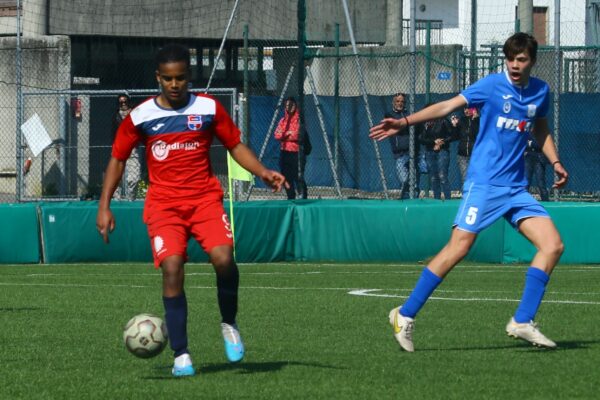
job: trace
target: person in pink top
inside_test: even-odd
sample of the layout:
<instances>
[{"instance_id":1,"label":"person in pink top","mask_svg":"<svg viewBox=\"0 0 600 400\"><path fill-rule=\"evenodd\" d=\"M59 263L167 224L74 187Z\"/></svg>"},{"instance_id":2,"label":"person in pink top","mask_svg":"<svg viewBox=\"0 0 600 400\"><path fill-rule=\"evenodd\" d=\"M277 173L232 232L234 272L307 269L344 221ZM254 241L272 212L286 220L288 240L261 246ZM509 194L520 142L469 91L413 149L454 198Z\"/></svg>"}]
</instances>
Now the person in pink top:
<instances>
[{"instance_id":1,"label":"person in pink top","mask_svg":"<svg viewBox=\"0 0 600 400\"><path fill-rule=\"evenodd\" d=\"M307 187L304 179L305 157L299 157L300 144L299 125L299 115L297 103L294 97L288 97L285 101L285 113L279 122L274 135L276 140L280 141L280 170L289 184L289 188L285 187L288 199L296 199L296 192L303 199L307 199Z\"/></svg>"}]
</instances>

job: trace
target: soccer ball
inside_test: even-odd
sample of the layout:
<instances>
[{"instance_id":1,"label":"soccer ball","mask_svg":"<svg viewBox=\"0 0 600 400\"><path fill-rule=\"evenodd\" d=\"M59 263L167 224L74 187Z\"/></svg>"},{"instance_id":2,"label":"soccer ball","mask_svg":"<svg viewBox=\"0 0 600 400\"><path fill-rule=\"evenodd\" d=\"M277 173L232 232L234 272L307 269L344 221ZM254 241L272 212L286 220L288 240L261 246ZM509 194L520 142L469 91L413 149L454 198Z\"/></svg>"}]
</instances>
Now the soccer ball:
<instances>
[{"instance_id":1,"label":"soccer ball","mask_svg":"<svg viewBox=\"0 0 600 400\"><path fill-rule=\"evenodd\" d=\"M129 352L140 358L150 358L156 356L162 352L168 343L168 335L166 325L161 318L151 314L139 314L130 319L124 327L123 338L125 345Z\"/></svg>"}]
</instances>

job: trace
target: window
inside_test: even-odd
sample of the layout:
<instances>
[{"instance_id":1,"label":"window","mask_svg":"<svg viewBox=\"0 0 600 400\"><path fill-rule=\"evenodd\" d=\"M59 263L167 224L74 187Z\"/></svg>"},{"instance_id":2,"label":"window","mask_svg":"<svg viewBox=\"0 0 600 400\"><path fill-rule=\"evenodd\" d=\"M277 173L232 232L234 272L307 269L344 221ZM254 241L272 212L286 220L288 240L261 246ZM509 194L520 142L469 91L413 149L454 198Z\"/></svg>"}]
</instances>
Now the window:
<instances>
[{"instance_id":1,"label":"window","mask_svg":"<svg viewBox=\"0 0 600 400\"><path fill-rule=\"evenodd\" d=\"M15 0L0 0L0 17L7 17L16 16L17 14L17 1ZM20 7L22 11L22 2L21 0Z\"/></svg>"},{"instance_id":2,"label":"window","mask_svg":"<svg viewBox=\"0 0 600 400\"><path fill-rule=\"evenodd\" d=\"M547 15L548 7L533 7L533 35L537 40L539 45L548 45L548 22Z\"/></svg>"},{"instance_id":3,"label":"window","mask_svg":"<svg viewBox=\"0 0 600 400\"><path fill-rule=\"evenodd\" d=\"M532 34L537 41L539 45L548 45L548 19L547 17L548 7L532 7L532 16L533 30ZM519 8L517 5L515 8L515 14L516 22L519 23ZM519 31L522 31L523 27L519 27Z\"/></svg>"}]
</instances>

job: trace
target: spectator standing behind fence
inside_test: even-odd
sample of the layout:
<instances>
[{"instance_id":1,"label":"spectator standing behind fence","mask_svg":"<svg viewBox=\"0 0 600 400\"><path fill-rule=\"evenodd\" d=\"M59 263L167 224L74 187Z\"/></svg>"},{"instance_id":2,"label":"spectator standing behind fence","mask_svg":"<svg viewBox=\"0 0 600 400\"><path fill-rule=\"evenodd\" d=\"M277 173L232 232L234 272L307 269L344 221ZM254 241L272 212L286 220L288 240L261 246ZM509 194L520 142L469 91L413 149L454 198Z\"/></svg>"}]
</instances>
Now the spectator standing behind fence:
<instances>
[{"instance_id":1,"label":"spectator standing behind fence","mask_svg":"<svg viewBox=\"0 0 600 400\"><path fill-rule=\"evenodd\" d=\"M464 110L464 118L460 120L458 127L459 142L458 144L457 159L461 177L461 188L464 183L468 166L474 145L479 129L479 112L477 108L473 107L466 107Z\"/></svg>"},{"instance_id":2,"label":"spectator standing behind fence","mask_svg":"<svg viewBox=\"0 0 600 400\"><path fill-rule=\"evenodd\" d=\"M450 142L456 139L458 121L450 122L445 118L438 118L438 119L427 121L421 126L420 142L425 145L427 167L429 172L431 187L435 199L441 199L441 192L447 201L451 198L450 186L448 176L450 156L449 151Z\"/></svg>"},{"instance_id":3,"label":"spectator standing behind fence","mask_svg":"<svg viewBox=\"0 0 600 400\"><path fill-rule=\"evenodd\" d=\"M400 184L400 199L408 198L409 193L410 175L410 136L409 129L407 128L402 130L396 135L390 139L390 143L395 162L397 174ZM392 118L399 119L405 117L407 114L405 110L405 95L402 93L396 93L392 100L392 109L384 114L385 118ZM416 169L415 192L418 197L419 194L420 169L418 164ZM416 160L420 160L419 155L419 144L416 136L414 142L414 156Z\"/></svg>"},{"instance_id":4,"label":"spectator standing behind fence","mask_svg":"<svg viewBox=\"0 0 600 400\"><path fill-rule=\"evenodd\" d=\"M131 200L135 200L137 196L138 188L141 178L141 165L140 148L135 148L128 160L124 174L121 193L118 191L115 192L115 198L119 198L123 197ZM127 94L122 94L118 96L118 107L112 119L112 133L111 144L114 143L117 131L122 122L129 114L132 109L130 98Z\"/></svg>"},{"instance_id":5,"label":"spectator standing behind fence","mask_svg":"<svg viewBox=\"0 0 600 400\"><path fill-rule=\"evenodd\" d=\"M537 186L540 196L541 201L549 201L549 193L546 184L546 170L547 160L541 149L535 140L535 139L530 133L527 143L526 149L524 154L525 160L525 166L526 178L528 183L527 190L531 192L530 188L533 186ZM532 185L532 180L535 176L536 185Z\"/></svg>"},{"instance_id":6,"label":"spectator standing behind fence","mask_svg":"<svg viewBox=\"0 0 600 400\"><path fill-rule=\"evenodd\" d=\"M287 97L284 103L284 115L280 120L274 134L276 140L280 141L280 169L290 187L286 187L287 199L295 199L297 194L303 199L307 199L307 187L304 178L304 174L306 158L299 156L300 145L299 124L299 113L296 100L292 97ZM304 137L309 136L305 133Z\"/></svg>"}]
</instances>

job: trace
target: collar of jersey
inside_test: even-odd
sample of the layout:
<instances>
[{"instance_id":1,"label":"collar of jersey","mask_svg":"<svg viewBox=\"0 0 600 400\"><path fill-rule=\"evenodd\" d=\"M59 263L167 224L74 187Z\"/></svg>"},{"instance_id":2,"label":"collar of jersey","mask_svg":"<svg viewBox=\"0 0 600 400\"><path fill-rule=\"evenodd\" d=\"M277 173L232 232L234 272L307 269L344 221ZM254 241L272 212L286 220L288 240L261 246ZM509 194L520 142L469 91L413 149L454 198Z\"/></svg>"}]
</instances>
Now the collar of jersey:
<instances>
[{"instance_id":1,"label":"collar of jersey","mask_svg":"<svg viewBox=\"0 0 600 400\"><path fill-rule=\"evenodd\" d=\"M194 99L192 94L188 93L188 101L186 105L180 108L176 109L162 107L157 101L158 96L156 96L153 100L156 107L162 110L169 111L174 111L176 112L183 111L189 107L192 103Z\"/></svg>"},{"instance_id":2,"label":"collar of jersey","mask_svg":"<svg viewBox=\"0 0 600 400\"><path fill-rule=\"evenodd\" d=\"M518 84L513 83L508 74L508 70L505 70L504 73L505 76L508 82L508 83L517 88L519 88L523 90L527 89L529 86L531 78L531 76L529 77L528 84L524 86L516 85Z\"/></svg>"}]
</instances>

